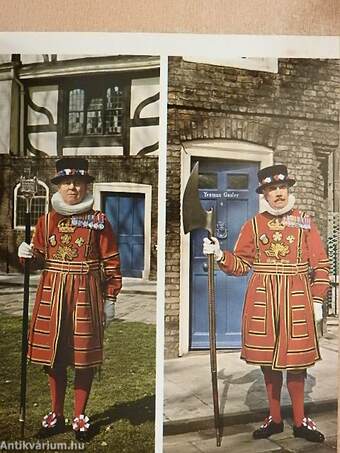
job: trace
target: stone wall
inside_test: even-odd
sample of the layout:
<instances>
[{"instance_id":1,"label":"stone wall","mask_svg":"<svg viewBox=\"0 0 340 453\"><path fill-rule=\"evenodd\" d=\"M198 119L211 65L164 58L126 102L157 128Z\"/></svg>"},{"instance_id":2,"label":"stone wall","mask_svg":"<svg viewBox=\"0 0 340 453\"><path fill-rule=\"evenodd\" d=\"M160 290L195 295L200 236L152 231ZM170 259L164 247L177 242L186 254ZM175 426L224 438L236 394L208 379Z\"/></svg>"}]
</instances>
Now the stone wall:
<instances>
[{"instance_id":1,"label":"stone wall","mask_svg":"<svg viewBox=\"0 0 340 453\"><path fill-rule=\"evenodd\" d=\"M180 257L180 161L181 143L195 140L226 139L244 141L266 146L273 150L274 162L287 164L291 176L297 179L298 183L292 190L297 200L296 205L314 217L324 239L327 233L327 202L324 198L329 156L338 151L339 136L340 60L279 59L279 72L275 74L188 62L177 56L169 60L168 136L167 217L166 292L165 328L167 357L174 357L178 355L179 332L180 277L179 273Z\"/></svg>"}]
</instances>

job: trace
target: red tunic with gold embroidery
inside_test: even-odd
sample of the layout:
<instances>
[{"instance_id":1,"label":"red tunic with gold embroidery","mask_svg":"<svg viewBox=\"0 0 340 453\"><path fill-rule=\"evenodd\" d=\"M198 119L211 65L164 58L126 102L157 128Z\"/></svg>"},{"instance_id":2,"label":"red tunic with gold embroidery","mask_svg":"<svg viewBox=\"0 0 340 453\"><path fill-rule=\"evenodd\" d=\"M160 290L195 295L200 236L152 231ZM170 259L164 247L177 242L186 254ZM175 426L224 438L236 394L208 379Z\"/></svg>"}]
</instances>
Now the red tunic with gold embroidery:
<instances>
[{"instance_id":1,"label":"red tunic with gold embroidery","mask_svg":"<svg viewBox=\"0 0 340 453\"><path fill-rule=\"evenodd\" d=\"M314 319L313 301L322 303L329 286L329 262L319 232L310 218L300 211L292 210L287 217L275 217L267 212L258 214L243 225L233 253L225 251L220 266L223 271L234 276L247 274L252 268L253 272L248 285L243 312L242 325L242 345L241 358L250 363L268 366L278 370L285 369L291 370L305 368L314 364L320 357ZM310 277L310 270L313 270L313 278Z\"/></svg>"},{"instance_id":2,"label":"red tunic with gold embroidery","mask_svg":"<svg viewBox=\"0 0 340 453\"><path fill-rule=\"evenodd\" d=\"M37 223L33 240L34 250L39 258L43 258L44 266L36 296L30 327L28 343L28 357L31 361L50 366L61 364L81 368L98 366L103 362L103 343L104 299L115 299L121 288L121 278L119 256L116 240L110 224L103 213L99 213L104 228L100 230L83 225L78 227L72 220L72 216L60 215L54 210L47 215L40 217ZM89 211L84 218L89 214L94 214L94 211Z\"/></svg>"}]
</instances>

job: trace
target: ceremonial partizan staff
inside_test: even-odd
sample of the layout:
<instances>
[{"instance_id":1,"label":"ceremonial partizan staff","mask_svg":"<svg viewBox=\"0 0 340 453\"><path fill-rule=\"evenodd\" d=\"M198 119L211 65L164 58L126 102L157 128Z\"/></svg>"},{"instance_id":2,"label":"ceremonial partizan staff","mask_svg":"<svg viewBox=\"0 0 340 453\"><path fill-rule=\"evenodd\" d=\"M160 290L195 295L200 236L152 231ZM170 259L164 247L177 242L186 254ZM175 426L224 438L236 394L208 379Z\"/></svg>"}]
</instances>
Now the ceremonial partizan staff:
<instances>
[{"instance_id":1,"label":"ceremonial partizan staff","mask_svg":"<svg viewBox=\"0 0 340 453\"><path fill-rule=\"evenodd\" d=\"M214 419L216 438L216 445L220 448L222 436L222 425L220 417L219 404L217 374L216 334L215 286L214 271L214 251L208 254L208 307L209 329L209 343L210 363L212 390L214 413ZM192 171L186 186L183 198L183 229L186 234L196 229L204 229L208 231L209 239L215 233L216 225L216 219L215 212L211 210L207 212L202 208L199 197L198 184L199 174L197 161Z\"/></svg>"},{"instance_id":2,"label":"ceremonial partizan staff","mask_svg":"<svg viewBox=\"0 0 340 453\"><path fill-rule=\"evenodd\" d=\"M21 362L21 380L20 403L20 416L19 420L21 425L20 430L22 439L24 438L24 434L26 413L26 392L27 370L27 335L29 304L30 267L30 259L24 259L24 294L23 305L22 328L22 339ZM36 178L28 178L22 177L20 183L20 190L26 201L25 220L25 241L29 243L31 234L31 213L32 203L34 196L37 192L38 186Z\"/></svg>"}]
</instances>

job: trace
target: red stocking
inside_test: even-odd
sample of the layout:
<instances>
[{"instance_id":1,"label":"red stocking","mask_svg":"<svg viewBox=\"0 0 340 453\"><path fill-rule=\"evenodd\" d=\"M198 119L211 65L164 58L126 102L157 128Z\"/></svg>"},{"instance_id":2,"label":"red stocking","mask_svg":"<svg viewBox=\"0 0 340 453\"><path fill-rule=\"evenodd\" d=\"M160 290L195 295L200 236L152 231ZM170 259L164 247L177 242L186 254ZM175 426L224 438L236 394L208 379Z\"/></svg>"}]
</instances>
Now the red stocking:
<instances>
[{"instance_id":1,"label":"red stocking","mask_svg":"<svg viewBox=\"0 0 340 453\"><path fill-rule=\"evenodd\" d=\"M87 368L85 369L75 369L75 377L74 386L75 390L74 403L74 416L79 418L79 415L84 414L87 402L90 392L93 378L94 374L94 368Z\"/></svg>"},{"instance_id":2,"label":"red stocking","mask_svg":"<svg viewBox=\"0 0 340 453\"><path fill-rule=\"evenodd\" d=\"M292 404L294 423L297 427L301 426L304 415L304 389L305 371L296 373L287 372L287 385L291 400Z\"/></svg>"},{"instance_id":3,"label":"red stocking","mask_svg":"<svg viewBox=\"0 0 340 453\"><path fill-rule=\"evenodd\" d=\"M273 370L268 367L262 367L262 369L264 376L267 393L268 400L269 404L270 414L272 418L275 423L279 423L282 421L281 414L280 400L282 384L282 372Z\"/></svg>"},{"instance_id":4,"label":"red stocking","mask_svg":"<svg viewBox=\"0 0 340 453\"><path fill-rule=\"evenodd\" d=\"M50 389L51 400L52 406L52 411L56 413L57 417L63 415L65 395L67 383L67 374L66 367L58 367L54 368L49 368L48 373L49 377L48 378Z\"/></svg>"}]
</instances>

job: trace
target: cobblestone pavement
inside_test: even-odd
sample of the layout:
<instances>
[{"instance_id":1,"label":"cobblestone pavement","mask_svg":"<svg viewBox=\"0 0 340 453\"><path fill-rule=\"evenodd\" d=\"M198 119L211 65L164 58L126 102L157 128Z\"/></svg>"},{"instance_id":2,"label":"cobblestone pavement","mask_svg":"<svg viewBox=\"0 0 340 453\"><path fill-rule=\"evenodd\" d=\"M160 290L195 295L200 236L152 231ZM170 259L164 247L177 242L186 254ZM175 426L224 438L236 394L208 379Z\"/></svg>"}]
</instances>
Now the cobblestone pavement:
<instances>
[{"instance_id":1,"label":"cobblestone pavement","mask_svg":"<svg viewBox=\"0 0 340 453\"><path fill-rule=\"evenodd\" d=\"M122 321L133 322L140 322L154 324L156 323L156 301L155 282L153 286L149 281L144 286L140 283L134 285L129 282L126 286L127 289L118 296L116 308L116 318ZM19 275L14 277L9 277L7 281L4 276L1 276L0 285L0 312L11 315L17 316L21 316L22 312L23 294L23 284L19 281L24 277ZM37 280L37 276L32 277L32 285L30 291L30 301L29 310L31 315L35 297Z\"/></svg>"},{"instance_id":2,"label":"cobblestone pavement","mask_svg":"<svg viewBox=\"0 0 340 453\"><path fill-rule=\"evenodd\" d=\"M329 453L337 451L336 441L337 423L336 411L330 411L318 415L314 418L317 423L318 429L324 433L326 439L323 444L317 444L309 442L303 439L295 438L292 433L292 420L285 420L285 429L283 433L273 435L269 439L253 440L252 435L253 430L257 428L258 424L251 423L244 425L235 425L223 428L224 430L221 447L216 447L215 435L213 430L209 430L164 437L163 453L221 453L225 452L236 453L267 453L271 452L288 453Z\"/></svg>"}]
</instances>

